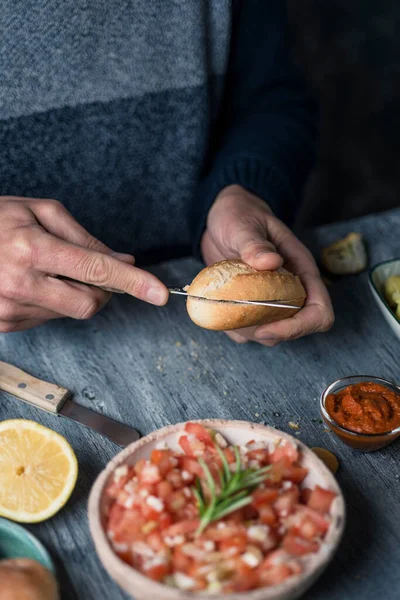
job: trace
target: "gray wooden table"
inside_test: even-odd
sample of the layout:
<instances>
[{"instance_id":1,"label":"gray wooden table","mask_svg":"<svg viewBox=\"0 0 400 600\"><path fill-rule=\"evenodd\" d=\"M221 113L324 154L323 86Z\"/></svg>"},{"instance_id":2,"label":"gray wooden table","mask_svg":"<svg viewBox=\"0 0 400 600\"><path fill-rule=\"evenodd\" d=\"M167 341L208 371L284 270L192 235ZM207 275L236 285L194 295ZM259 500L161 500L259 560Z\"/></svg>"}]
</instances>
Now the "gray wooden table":
<instances>
[{"instance_id":1,"label":"gray wooden table","mask_svg":"<svg viewBox=\"0 0 400 600\"><path fill-rule=\"evenodd\" d=\"M294 421L300 424L299 439L311 446L323 446L333 451L341 461L338 477L347 501L348 514L346 531L338 554L321 578L306 596L307 600L374 600L379 596L388 600L400 599L400 442L373 454L360 454L344 446L324 428L319 419L318 398L320 391L331 381L341 376L364 373L400 380L400 344L384 321L369 291L366 274L339 280L330 288L337 317L333 331L269 349L253 344L238 347L221 333L203 331L189 320L182 299L172 298L166 307L159 309L126 297L115 297L104 311L89 322L57 321L30 332L0 336L0 357L40 377L71 388L78 402L135 426L144 434L167 424L196 418L219 417L262 422L291 433L288 422ZM76 490L66 507L50 521L29 527L47 546L56 562L64 599L95 600L128 598L110 579L99 563L90 538L87 521L87 497L94 478L120 448L95 433L66 419L58 418L30 407L4 393L0 395L0 420L20 417L36 420L58 431L72 443L79 461L80 472ZM314 251L352 229L364 233L369 243L371 264L400 256L400 210L321 228L307 237L307 244ZM185 285L196 274L200 265L190 258L159 265L152 270L163 280L172 285Z\"/></svg>"}]
</instances>

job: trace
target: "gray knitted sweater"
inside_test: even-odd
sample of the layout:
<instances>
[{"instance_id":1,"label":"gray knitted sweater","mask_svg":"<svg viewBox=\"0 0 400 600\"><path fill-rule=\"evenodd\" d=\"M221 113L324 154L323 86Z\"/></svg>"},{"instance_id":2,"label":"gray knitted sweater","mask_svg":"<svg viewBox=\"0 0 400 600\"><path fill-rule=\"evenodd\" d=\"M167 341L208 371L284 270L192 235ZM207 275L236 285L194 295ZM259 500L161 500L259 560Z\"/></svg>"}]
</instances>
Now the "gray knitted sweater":
<instances>
[{"instance_id":1,"label":"gray knitted sweater","mask_svg":"<svg viewBox=\"0 0 400 600\"><path fill-rule=\"evenodd\" d=\"M313 122L311 109L282 44L285 23L280 0L235 2L228 0L3 0L0 15L0 194L55 198L63 202L73 215L93 234L118 251L126 251L145 256L154 251L181 253L198 241L210 205L219 189L229 183L242 183L281 208L289 197L293 203L313 160ZM231 82L239 92L229 92L229 72L236 73L240 80ZM281 135L275 127L281 118ZM232 29L237 18L237 30Z\"/></svg>"}]
</instances>

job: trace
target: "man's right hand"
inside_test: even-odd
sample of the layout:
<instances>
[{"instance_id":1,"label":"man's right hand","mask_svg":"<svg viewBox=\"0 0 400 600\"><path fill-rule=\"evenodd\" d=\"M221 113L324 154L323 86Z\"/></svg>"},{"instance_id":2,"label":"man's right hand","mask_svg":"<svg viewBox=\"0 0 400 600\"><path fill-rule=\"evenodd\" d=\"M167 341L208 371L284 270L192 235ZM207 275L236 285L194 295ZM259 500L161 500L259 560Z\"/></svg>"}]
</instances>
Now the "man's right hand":
<instances>
[{"instance_id":1,"label":"man's right hand","mask_svg":"<svg viewBox=\"0 0 400 600\"><path fill-rule=\"evenodd\" d=\"M168 290L154 275L133 266L135 257L114 252L87 232L59 202L52 200L2 196L0 200L0 332L10 332L32 328L48 320L67 316L76 319L88 319L102 308L112 295L99 287L121 291L156 305L164 305L168 298Z\"/></svg>"}]
</instances>

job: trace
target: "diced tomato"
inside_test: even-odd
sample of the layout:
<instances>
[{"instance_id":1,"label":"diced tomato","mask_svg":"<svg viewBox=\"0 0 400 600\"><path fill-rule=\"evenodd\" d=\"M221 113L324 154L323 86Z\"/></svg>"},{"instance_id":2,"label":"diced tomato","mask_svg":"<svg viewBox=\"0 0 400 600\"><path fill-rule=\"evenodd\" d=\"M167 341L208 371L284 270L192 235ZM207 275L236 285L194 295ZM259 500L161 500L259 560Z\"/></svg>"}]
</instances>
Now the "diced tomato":
<instances>
[{"instance_id":1,"label":"diced tomato","mask_svg":"<svg viewBox=\"0 0 400 600\"><path fill-rule=\"evenodd\" d=\"M169 481L163 480L156 485L156 495L160 498L167 501L170 496L172 495L173 491L173 487L171 482Z\"/></svg>"},{"instance_id":2,"label":"diced tomato","mask_svg":"<svg viewBox=\"0 0 400 600\"><path fill-rule=\"evenodd\" d=\"M168 456L172 456L172 455L171 451L163 449L153 449L151 454L151 458L150 459L152 463L158 466L166 455Z\"/></svg>"},{"instance_id":3,"label":"diced tomato","mask_svg":"<svg viewBox=\"0 0 400 600\"><path fill-rule=\"evenodd\" d=\"M192 559L183 552L180 546L173 548L172 560L173 570L187 574L190 570L193 563L193 559Z\"/></svg>"},{"instance_id":4,"label":"diced tomato","mask_svg":"<svg viewBox=\"0 0 400 600\"><path fill-rule=\"evenodd\" d=\"M243 511L244 519L245 521L254 520L258 517L258 510L256 510L252 505L248 505L244 507Z\"/></svg>"},{"instance_id":5,"label":"diced tomato","mask_svg":"<svg viewBox=\"0 0 400 600\"><path fill-rule=\"evenodd\" d=\"M282 549L278 549L269 553L263 562L260 566L260 569L265 570L271 569L271 568L282 565L287 563L289 558L290 558L286 551Z\"/></svg>"},{"instance_id":6,"label":"diced tomato","mask_svg":"<svg viewBox=\"0 0 400 600\"><path fill-rule=\"evenodd\" d=\"M191 445L189 439L186 435L181 435L178 442L183 451L187 456L191 456L193 457L195 456Z\"/></svg>"},{"instance_id":7,"label":"diced tomato","mask_svg":"<svg viewBox=\"0 0 400 600\"><path fill-rule=\"evenodd\" d=\"M224 540L229 540L236 536L243 534L246 535L246 531L245 527L241 524L230 522L225 522L223 527L218 526L213 524L209 526L206 531L207 537L212 540L217 542L221 542Z\"/></svg>"},{"instance_id":8,"label":"diced tomato","mask_svg":"<svg viewBox=\"0 0 400 600\"><path fill-rule=\"evenodd\" d=\"M119 521L115 519L112 530L114 534L114 540L118 542L123 542L130 543L135 540L143 538L142 530L145 520L139 511L130 509L123 512Z\"/></svg>"},{"instance_id":9,"label":"diced tomato","mask_svg":"<svg viewBox=\"0 0 400 600\"><path fill-rule=\"evenodd\" d=\"M228 463L229 464L233 464L236 460L236 458L234 452L228 447L223 450L223 452L225 456Z\"/></svg>"},{"instance_id":10,"label":"diced tomato","mask_svg":"<svg viewBox=\"0 0 400 600\"><path fill-rule=\"evenodd\" d=\"M171 512L175 513L179 511L186 505L187 501L187 500L183 492L179 490L180 491L174 491L168 499L167 502L168 508Z\"/></svg>"},{"instance_id":11,"label":"diced tomato","mask_svg":"<svg viewBox=\"0 0 400 600\"><path fill-rule=\"evenodd\" d=\"M271 568L267 570L260 569L260 578L262 585L266 586L270 586L277 585L281 583L293 574L290 568L287 564L281 564Z\"/></svg>"},{"instance_id":12,"label":"diced tomato","mask_svg":"<svg viewBox=\"0 0 400 600\"><path fill-rule=\"evenodd\" d=\"M145 459L142 459L138 460L134 467L135 473L139 476L141 472L148 463L147 462Z\"/></svg>"},{"instance_id":13,"label":"diced tomato","mask_svg":"<svg viewBox=\"0 0 400 600\"><path fill-rule=\"evenodd\" d=\"M167 547L163 540L161 535L159 531L155 531L150 533L147 537L146 541L147 543L153 551L158 552L164 552L167 548Z\"/></svg>"},{"instance_id":14,"label":"diced tomato","mask_svg":"<svg viewBox=\"0 0 400 600\"><path fill-rule=\"evenodd\" d=\"M244 533L242 534L238 534L226 539L222 540L219 544L219 550L223 552L230 550L232 553L232 555L240 554L244 552L248 543L247 537Z\"/></svg>"},{"instance_id":15,"label":"diced tomato","mask_svg":"<svg viewBox=\"0 0 400 600\"><path fill-rule=\"evenodd\" d=\"M269 456L269 460L271 463L275 463L279 461L283 458L288 458L290 461L290 463L294 463L298 461L299 457L299 453L296 447L290 442L284 441L277 445L275 449Z\"/></svg>"},{"instance_id":16,"label":"diced tomato","mask_svg":"<svg viewBox=\"0 0 400 600\"><path fill-rule=\"evenodd\" d=\"M322 513L329 513L330 508L333 501L336 496L334 492L324 489L317 485L312 491L310 495L309 499L307 503L309 507L318 511Z\"/></svg>"},{"instance_id":17,"label":"diced tomato","mask_svg":"<svg viewBox=\"0 0 400 600\"><path fill-rule=\"evenodd\" d=\"M108 518L108 523L107 527L109 531L114 532L122 519L125 509L115 502L111 507L109 511Z\"/></svg>"},{"instance_id":18,"label":"diced tomato","mask_svg":"<svg viewBox=\"0 0 400 600\"><path fill-rule=\"evenodd\" d=\"M252 500L252 506L259 508L267 504L268 505L272 503L278 496L278 490L274 488L267 488L263 489L258 489L253 493Z\"/></svg>"},{"instance_id":19,"label":"diced tomato","mask_svg":"<svg viewBox=\"0 0 400 600\"><path fill-rule=\"evenodd\" d=\"M159 517L160 513L146 503L143 503L141 510L142 514L146 521L157 521Z\"/></svg>"},{"instance_id":20,"label":"diced tomato","mask_svg":"<svg viewBox=\"0 0 400 600\"><path fill-rule=\"evenodd\" d=\"M308 488L303 488L300 493L300 498L302 503L308 504L308 501L310 497L312 490Z\"/></svg>"},{"instance_id":21,"label":"diced tomato","mask_svg":"<svg viewBox=\"0 0 400 600\"><path fill-rule=\"evenodd\" d=\"M308 469L303 468L295 465L292 465L285 468L283 474L283 478L297 484L301 483L304 480L308 473Z\"/></svg>"},{"instance_id":22,"label":"diced tomato","mask_svg":"<svg viewBox=\"0 0 400 600\"><path fill-rule=\"evenodd\" d=\"M156 581L161 581L170 573L170 569L167 562L163 562L163 563L148 567L147 569L145 565L143 568L145 575L152 579Z\"/></svg>"},{"instance_id":23,"label":"diced tomato","mask_svg":"<svg viewBox=\"0 0 400 600\"><path fill-rule=\"evenodd\" d=\"M198 423L189 422L185 426L185 431L189 434L193 435L199 440L209 446L214 446L214 442L212 437L209 431L205 427Z\"/></svg>"},{"instance_id":24,"label":"diced tomato","mask_svg":"<svg viewBox=\"0 0 400 600\"><path fill-rule=\"evenodd\" d=\"M161 481L162 479L159 468L155 465L150 463L146 463L141 469L139 475L139 481L144 484L151 484L149 485L155 484Z\"/></svg>"},{"instance_id":25,"label":"diced tomato","mask_svg":"<svg viewBox=\"0 0 400 600\"><path fill-rule=\"evenodd\" d=\"M176 513L174 513L174 516L176 520L181 521L194 520L198 518L199 513L198 509L196 505L192 503L186 503L183 508Z\"/></svg>"},{"instance_id":26,"label":"diced tomato","mask_svg":"<svg viewBox=\"0 0 400 600\"><path fill-rule=\"evenodd\" d=\"M192 519L194 520L181 521L174 524L165 530L164 534L169 536L184 535L195 532L199 526L199 519Z\"/></svg>"},{"instance_id":27,"label":"diced tomato","mask_svg":"<svg viewBox=\"0 0 400 600\"><path fill-rule=\"evenodd\" d=\"M284 458L272 464L271 468L268 472L268 477L267 479L268 485L276 485L280 484L283 478L285 470L288 465L287 458Z\"/></svg>"},{"instance_id":28,"label":"diced tomato","mask_svg":"<svg viewBox=\"0 0 400 600\"><path fill-rule=\"evenodd\" d=\"M259 576L258 571L252 569L240 561L243 566L236 571L237 575L234 579L231 584L228 584L224 590L225 593L230 592L230 593L251 591L257 587L259 583Z\"/></svg>"},{"instance_id":29,"label":"diced tomato","mask_svg":"<svg viewBox=\"0 0 400 600\"><path fill-rule=\"evenodd\" d=\"M283 541L283 548L288 552L294 556L300 556L308 554L317 552L319 548L319 544L314 541L306 540L289 532L285 537Z\"/></svg>"},{"instance_id":30,"label":"diced tomato","mask_svg":"<svg viewBox=\"0 0 400 600\"><path fill-rule=\"evenodd\" d=\"M172 525L173 521L172 515L170 513L166 512L161 512L158 518L158 523L161 530L162 530L166 529Z\"/></svg>"},{"instance_id":31,"label":"diced tomato","mask_svg":"<svg viewBox=\"0 0 400 600\"><path fill-rule=\"evenodd\" d=\"M172 451L166 450L160 450L156 449L152 451L151 462L157 466L159 470L162 477L164 477L174 466L174 461L177 465L177 461L174 459Z\"/></svg>"},{"instance_id":32,"label":"diced tomato","mask_svg":"<svg viewBox=\"0 0 400 600\"><path fill-rule=\"evenodd\" d=\"M273 527L277 525L278 521L277 515L272 507L273 506L265 505L259 509L259 518L262 524L265 524Z\"/></svg>"},{"instance_id":33,"label":"diced tomato","mask_svg":"<svg viewBox=\"0 0 400 600\"><path fill-rule=\"evenodd\" d=\"M188 456L184 456L180 458L180 468L185 471L197 477L203 477L203 470L201 466L197 460Z\"/></svg>"},{"instance_id":34,"label":"diced tomato","mask_svg":"<svg viewBox=\"0 0 400 600\"><path fill-rule=\"evenodd\" d=\"M319 535L320 533L319 529L316 523L311 518L305 517L301 522L299 526L294 528L296 535L298 535L304 539L309 539L309 540L313 539Z\"/></svg>"},{"instance_id":35,"label":"diced tomato","mask_svg":"<svg viewBox=\"0 0 400 600\"><path fill-rule=\"evenodd\" d=\"M128 550L129 551L122 552L116 551L116 553L122 561L126 562L126 563L131 565L131 566L135 567L134 561L133 558L132 553Z\"/></svg>"},{"instance_id":36,"label":"diced tomato","mask_svg":"<svg viewBox=\"0 0 400 600\"><path fill-rule=\"evenodd\" d=\"M278 513L279 516L285 517L292 513L299 500L299 492L297 486L292 486L291 488L279 495L279 497L274 501L273 506L274 510Z\"/></svg>"},{"instance_id":37,"label":"diced tomato","mask_svg":"<svg viewBox=\"0 0 400 600\"><path fill-rule=\"evenodd\" d=\"M326 533L329 528L330 522L328 517L313 509L308 506L298 505L296 510L302 518L307 518L313 521L318 529L318 532L322 535Z\"/></svg>"},{"instance_id":38,"label":"diced tomato","mask_svg":"<svg viewBox=\"0 0 400 600\"><path fill-rule=\"evenodd\" d=\"M173 470L169 472L166 476L166 480L172 484L173 488L180 488L184 486L184 482L182 476L182 474L179 469L175 468Z\"/></svg>"},{"instance_id":39,"label":"diced tomato","mask_svg":"<svg viewBox=\"0 0 400 600\"><path fill-rule=\"evenodd\" d=\"M208 585L209 585L207 580L203 578L196 578L195 580L195 584L193 588L193 591L201 591L207 589Z\"/></svg>"},{"instance_id":40,"label":"diced tomato","mask_svg":"<svg viewBox=\"0 0 400 600\"><path fill-rule=\"evenodd\" d=\"M247 454L247 459L256 461L262 466L269 464L270 461L268 451L265 449L257 449L253 450L250 450Z\"/></svg>"}]
</instances>

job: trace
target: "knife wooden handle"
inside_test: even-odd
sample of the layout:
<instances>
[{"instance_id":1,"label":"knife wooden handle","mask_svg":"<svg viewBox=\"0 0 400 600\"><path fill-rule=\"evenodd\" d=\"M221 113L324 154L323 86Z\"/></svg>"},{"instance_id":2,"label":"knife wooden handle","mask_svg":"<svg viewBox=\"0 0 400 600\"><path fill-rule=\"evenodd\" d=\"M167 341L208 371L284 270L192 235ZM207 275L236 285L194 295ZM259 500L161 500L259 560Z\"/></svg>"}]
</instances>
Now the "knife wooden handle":
<instances>
[{"instance_id":1,"label":"knife wooden handle","mask_svg":"<svg viewBox=\"0 0 400 600\"><path fill-rule=\"evenodd\" d=\"M16 367L7 363L0 361L0 389L42 409L57 414L71 393L68 389L36 378Z\"/></svg>"}]
</instances>

